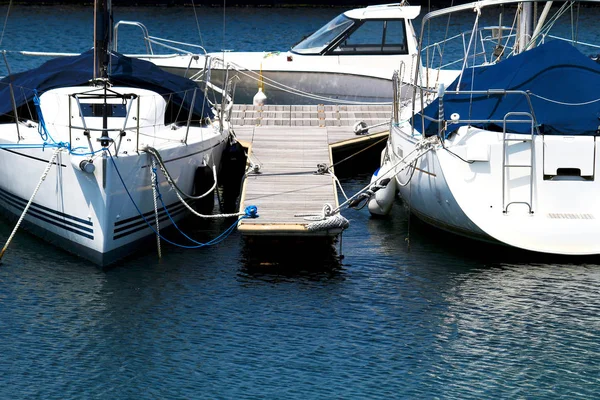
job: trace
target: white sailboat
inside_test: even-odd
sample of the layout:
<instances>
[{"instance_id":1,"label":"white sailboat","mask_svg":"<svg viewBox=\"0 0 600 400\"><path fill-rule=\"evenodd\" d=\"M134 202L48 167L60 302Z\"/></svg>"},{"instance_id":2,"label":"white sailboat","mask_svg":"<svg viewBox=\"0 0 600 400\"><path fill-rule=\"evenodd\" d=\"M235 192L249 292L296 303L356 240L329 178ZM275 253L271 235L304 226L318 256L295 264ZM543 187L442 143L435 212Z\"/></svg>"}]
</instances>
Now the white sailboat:
<instances>
[{"instance_id":1,"label":"white sailboat","mask_svg":"<svg viewBox=\"0 0 600 400\"><path fill-rule=\"evenodd\" d=\"M30 231L71 252L101 265L107 265L140 248L156 231L182 219L189 212L179 198L202 193L213 186L213 172L219 167L221 155L230 135L228 123L209 107L202 89L196 82L167 73L148 62L134 59L109 51L112 15L109 1L97 1L95 5L95 49L77 56L52 59L36 69L5 77L0 83L0 207L5 215L17 218L28 207L22 223ZM169 185L160 169L161 165L170 176L174 185ZM157 200L158 192L166 208Z\"/></svg>"},{"instance_id":2,"label":"white sailboat","mask_svg":"<svg viewBox=\"0 0 600 400\"><path fill-rule=\"evenodd\" d=\"M327 104L392 102L391 78L395 70L401 70L410 85L410 73L414 68L417 52L417 43L412 21L420 14L420 6L409 6L402 3L394 3L349 10L339 15L311 35L302 40L288 51L230 52L212 53L206 54L210 62L206 65L205 59L194 54L178 54L159 56L150 56L146 58L165 70L194 79L208 69L215 84L221 85L226 77L237 77L236 103L260 103L265 101L269 104ZM147 35L144 27L146 43L170 44L154 40ZM411 90L409 85L404 87L404 97L410 97Z\"/></svg>"},{"instance_id":3,"label":"white sailboat","mask_svg":"<svg viewBox=\"0 0 600 400\"><path fill-rule=\"evenodd\" d=\"M390 183L371 198L369 208L373 214L386 213L390 207L390 193L399 192L410 211L429 224L453 233L537 252L570 255L600 254L600 204L600 180L597 175L600 170L597 141L600 130L600 64L580 52L574 45L586 45L589 53L597 54L600 46L561 39L553 35L550 28L559 24L555 15L569 13L569 7L578 7L579 2L561 3L551 18L552 3L546 3L537 26L533 29L518 24L480 28L480 16L490 7L517 3L510 1L485 0L429 13L423 19L421 41L429 23L439 17L453 16L458 12L474 12L475 22L472 30L461 37L465 38L458 78L448 87L438 83L436 91L420 90L412 106L396 112L387 146L382 155L381 166L372 181L383 182L390 178ZM532 8L519 5L516 17L527 20ZM424 54L433 48L422 45Z\"/></svg>"}]
</instances>

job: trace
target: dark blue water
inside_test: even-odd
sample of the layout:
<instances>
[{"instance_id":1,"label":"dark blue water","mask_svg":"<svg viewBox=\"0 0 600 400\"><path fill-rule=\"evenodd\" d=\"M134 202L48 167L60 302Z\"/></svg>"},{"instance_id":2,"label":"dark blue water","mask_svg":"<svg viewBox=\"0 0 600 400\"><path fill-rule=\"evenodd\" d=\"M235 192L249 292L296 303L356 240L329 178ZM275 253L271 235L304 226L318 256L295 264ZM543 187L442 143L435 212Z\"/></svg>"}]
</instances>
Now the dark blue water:
<instances>
[{"instance_id":1,"label":"dark blue water","mask_svg":"<svg viewBox=\"0 0 600 400\"><path fill-rule=\"evenodd\" d=\"M398 202L390 219L372 220L366 210L343 212L352 223L341 243L344 260L336 263L336 250L309 251L290 248L282 255L277 245L257 252L254 245L245 244L237 232L216 247L192 251L164 246L161 261L152 248L104 272L19 230L0 266L0 399L61 398L138 399L142 398L273 399L387 399L391 398L458 399L591 399L600 396L600 258L574 259L535 255L461 239L434 230L409 217ZM80 51L90 44L91 19L86 8L14 7L1 47L9 49ZM282 41L291 43L340 11L335 9L227 10L228 49L272 48ZM198 37L192 8L115 9L116 19L137 19L146 23L152 34L184 41ZM222 49L222 9L204 9L201 19L203 40L210 51ZM198 240L207 240L219 235L230 222L192 222L186 230ZM369 173L341 179L347 193L354 193L368 183ZM3 245L13 226L0 222L0 238ZM31 62L11 55L15 71Z\"/></svg>"}]
</instances>

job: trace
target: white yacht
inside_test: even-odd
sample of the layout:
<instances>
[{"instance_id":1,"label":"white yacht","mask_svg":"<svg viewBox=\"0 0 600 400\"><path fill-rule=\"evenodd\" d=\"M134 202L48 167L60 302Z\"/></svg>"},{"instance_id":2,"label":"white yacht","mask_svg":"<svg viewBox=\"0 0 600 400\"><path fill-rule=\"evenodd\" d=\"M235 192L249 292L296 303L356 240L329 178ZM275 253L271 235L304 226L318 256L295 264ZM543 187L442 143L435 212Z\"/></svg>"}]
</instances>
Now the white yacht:
<instances>
[{"instance_id":1,"label":"white yacht","mask_svg":"<svg viewBox=\"0 0 600 400\"><path fill-rule=\"evenodd\" d=\"M230 136L229 126L222 116L210 108L199 83L166 72L149 62L130 58L109 51L110 21L110 1L98 1L94 8L97 18L94 49L76 56L52 59L36 69L8 76L0 81L0 209L13 219L23 216L22 224L32 232L69 251L101 265L107 265L140 248L161 229L182 219L189 212L183 201L209 190L214 183L213 172L219 167L221 154Z\"/></svg>"},{"instance_id":2,"label":"white yacht","mask_svg":"<svg viewBox=\"0 0 600 400\"><path fill-rule=\"evenodd\" d=\"M372 6L347 11L339 15L308 37L289 49L254 52L225 52L208 54L210 62L206 66L206 58L191 54L150 57L148 59L165 70L194 79L203 75L204 68L209 68L213 83L221 86L225 78L238 77L235 103L300 104L340 104L392 102L391 78L395 70L400 70L410 85L410 72L414 71L417 52L417 44L412 22L420 13L420 6L410 6L398 3ZM410 97L410 86L405 86L403 94Z\"/></svg>"},{"instance_id":3,"label":"white yacht","mask_svg":"<svg viewBox=\"0 0 600 400\"><path fill-rule=\"evenodd\" d=\"M459 37L464 45L457 65L462 67L455 81L448 86L438 81L435 91L419 88L412 106L396 108L389 140L373 182L390 182L371 197L369 208L374 215L389 212L393 192L399 191L408 210L428 223L452 233L538 252L571 255L600 254L600 204L600 179L595 179L600 167L597 139L600 134L600 64L589 56L598 54L599 45L586 41L583 32L579 29L579 41L555 36L551 29L570 22L570 12L578 13L579 1L563 3L553 7L550 1L539 7L537 24L528 26L527 21L532 21L532 4L513 1L486 0L428 13L423 19L421 37L423 56L444 46L438 42L434 48L423 42L430 25L435 20L446 21L460 12L473 13L473 28ZM480 18L489 10L503 10L517 10L509 26L485 26ZM433 59L450 63L449 55Z\"/></svg>"}]
</instances>

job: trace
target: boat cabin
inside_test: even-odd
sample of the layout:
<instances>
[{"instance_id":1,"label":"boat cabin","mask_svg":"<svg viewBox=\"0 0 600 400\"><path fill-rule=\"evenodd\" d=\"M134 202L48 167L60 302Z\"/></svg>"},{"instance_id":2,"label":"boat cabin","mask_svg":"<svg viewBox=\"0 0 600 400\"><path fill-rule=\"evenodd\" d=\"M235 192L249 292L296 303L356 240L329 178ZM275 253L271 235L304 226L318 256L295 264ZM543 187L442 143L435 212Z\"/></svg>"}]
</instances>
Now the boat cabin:
<instances>
[{"instance_id":1,"label":"boat cabin","mask_svg":"<svg viewBox=\"0 0 600 400\"><path fill-rule=\"evenodd\" d=\"M403 55L416 52L416 45L413 38L414 34L410 21L418 16L420 12L420 6L401 6L397 4L386 4L351 10L339 15L311 35L292 47L291 52L303 55Z\"/></svg>"}]
</instances>

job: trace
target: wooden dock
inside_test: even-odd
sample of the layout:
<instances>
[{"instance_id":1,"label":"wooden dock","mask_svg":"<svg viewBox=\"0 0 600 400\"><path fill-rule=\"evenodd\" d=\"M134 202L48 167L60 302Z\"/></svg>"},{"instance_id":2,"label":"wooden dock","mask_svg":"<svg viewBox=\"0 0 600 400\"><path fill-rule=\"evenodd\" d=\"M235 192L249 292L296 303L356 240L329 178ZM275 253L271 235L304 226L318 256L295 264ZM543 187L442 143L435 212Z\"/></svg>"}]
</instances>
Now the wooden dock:
<instances>
[{"instance_id":1,"label":"wooden dock","mask_svg":"<svg viewBox=\"0 0 600 400\"><path fill-rule=\"evenodd\" d=\"M356 122L363 121L369 126L382 122L389 121L391 117L391 106L371 105L275 105L254 106L242 104L234 106L231 117L231 121L235 127L242 126L304 126L323 127L338 126L353 127Z\"/></svg>"},{"instance_id":2,"label":"wooden dock","mask_svg":"<svg viewBox=\"0 0 600 400\"><path fill-rule=\"evenodd\" d=\"M240 203L241 211L252 204L258 208L259 218L241 220L237 229L245 236L292 236L297 237L334 236L340 233L342 229L311 230L308 226L315 221L305 215L321 215L326 204L336 208L339 204L335 179L331 174L317 174L319 164L333 166L332 152L334 148L350 145L366 147L387 137L389 127L385 125L373 128L367 134L357 135L353 127L356 122L363 121L369 126L389 121L391 114L391 106L369 106L360 108L356 106L272 106L254 107L250 105L240 105L233 111L232 118L237 138L248 150L250 166L259 165L258 172L249 172L243 184Z\"/></svg>"}]
</instances>

